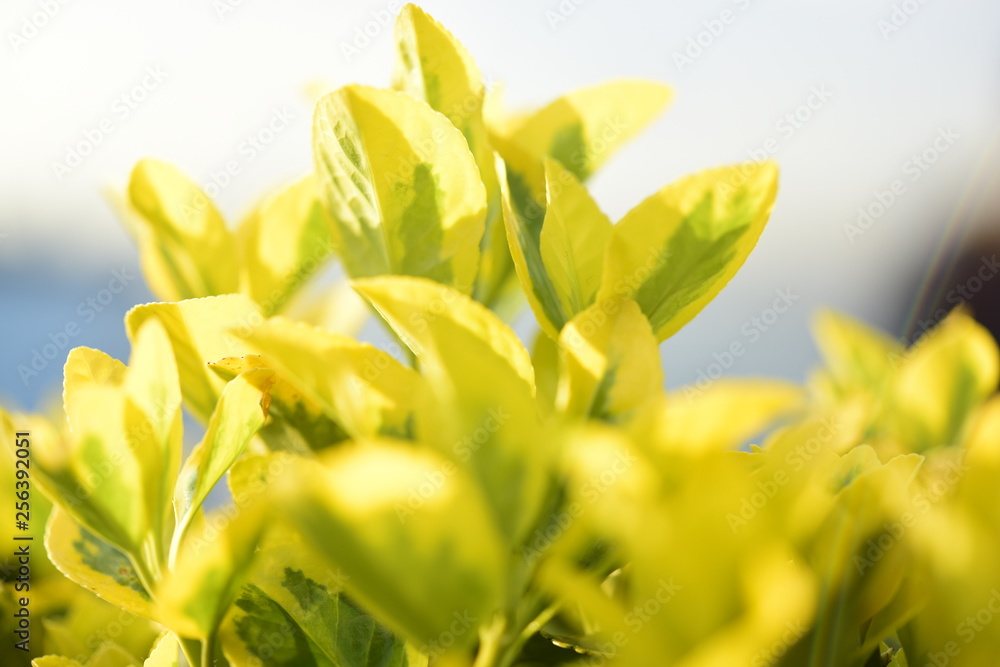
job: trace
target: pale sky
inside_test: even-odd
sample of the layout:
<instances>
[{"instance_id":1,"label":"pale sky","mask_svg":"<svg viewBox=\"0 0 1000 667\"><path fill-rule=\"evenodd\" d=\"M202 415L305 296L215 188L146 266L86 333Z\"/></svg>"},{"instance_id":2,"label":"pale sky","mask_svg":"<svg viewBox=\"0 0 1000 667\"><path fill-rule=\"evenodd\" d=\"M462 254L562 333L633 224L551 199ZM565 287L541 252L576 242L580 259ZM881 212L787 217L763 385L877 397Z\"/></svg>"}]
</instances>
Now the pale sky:
<instances>
[{"instance_id":1,"label":"pale sky","mask_svg":"<svg viewBox=\"0 0 1000 667\"><path fill-rule=\"evenodd\" d=\"M1000 4L993 0L942 1L892 0L740 0L651 2L596 0L469 2L430 0L420 4L463 40L489 79L504 82L509 102L537 105L575 87L621 77L645 77L671 84L677 93L672 107L646 134L623 150L590 185L598 201L613 220L663 185L691 171L741 160L769 145L782 169L782 188L771 224L744 270L705 313L664 347L670 379L690 381L734 340L751 344L731 372L798 375L811 349L806 325L818 304L832 305L877 322L890 322L962 201L972 213L999 172L996 156L986 154L996 134L1000 83ZM387 84L391 65L391 26L381 27L398 2L179 0L169 2L6 0L0 18L0 91L0 185L0 263L6 276L42 271L70 285L74 275L103 275L125 261L134 266L135 249L99 193L102 187L123 184L132 165L144 155L170 160L204 184L235 160L240 170L222 186L217 202L232 221L268 189L310 169L310 105L302 91L309 82ZM851 238L846 228L897 179L906 189L862 235ZM789 290L798 298L760 340L751 341L746 328L773 303L776 290ZM80 142L96 144L77 166L62 168ZM914 172L912 156L929 150L935 162ZM25 288L4 278L4 293Z\"/></svg>"}]
</instances>

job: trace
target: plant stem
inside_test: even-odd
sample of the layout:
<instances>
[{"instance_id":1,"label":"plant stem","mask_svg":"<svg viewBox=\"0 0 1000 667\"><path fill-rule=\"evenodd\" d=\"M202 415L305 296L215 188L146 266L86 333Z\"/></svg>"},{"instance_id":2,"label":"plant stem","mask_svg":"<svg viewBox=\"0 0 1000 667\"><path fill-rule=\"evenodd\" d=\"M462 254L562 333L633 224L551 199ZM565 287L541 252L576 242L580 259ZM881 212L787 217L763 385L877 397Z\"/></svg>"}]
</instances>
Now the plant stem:
<instances>
[{"instance_id":1,"label":"plant stem","mask_svg":"<svg viewBox=\"0 0 1000 667\"><path fill-rule=\"evenodd\" d=\"M141 558L129 558L138 579L140 583L146 592L151 598L155 595L157 578L154 573L145 561Z\"/></svg>"},{"instance_id":2,"label":"plant stem","mask_svg":"<svg viewBox=\"0 0 1000 667\"><path fill-rule=\"evenodd\" d=\"M215 632L211 632L202 644L201 667L210 667L214 665Z\"/></svg>"},{"instance_id":3,"label":"plant stem","mask_svg":"<svg viewBox=\"0 0 1000 667\"><path fill-rule=\"evenodd\" d=\"M480 639L480 647L475 660L473 667L498 667L500 663L499 661L502 644L502 639L506 629L507 619L503 616L497 616L489 627L482 635Z\"/></svg>"},{"instance_id":4,"label":"plant stem","mask_svg":"<svg viewBox=\"0 0 1000 667\"><path fill-rule=\"evenodd\" d=\"M202 667L202 658L201 651L199 647L199 641L178 636L178 642L183 653L188 663L192 667Z\"/></svg>"},{"instance_id":5,"label":"plant stem","mask_svg":"<svg viewBox=\"0 0 1000 667\"><path fill-rule=\"evenodd\" d=\"M504 658L501 663L501 667L508 667L513 664L528 640L537 632L555 615L560 606L557 602L544 609L528 623L524 626L520 633L508 645Z\"/></svg>"},{"instance_id":6,"label":"plant stem","mask_svg":"<svg viewBox=\"0 0 1000 667\"><path fill-rule=\"evenodd\" d=\"M538 600L533 600L520 609L526 614L514 614L497 617L481 638L480 649L476 657L473 667L509 667L514 664L525 644L558 610L558 603L537 609Z\"/></svg>"}]
</instances>

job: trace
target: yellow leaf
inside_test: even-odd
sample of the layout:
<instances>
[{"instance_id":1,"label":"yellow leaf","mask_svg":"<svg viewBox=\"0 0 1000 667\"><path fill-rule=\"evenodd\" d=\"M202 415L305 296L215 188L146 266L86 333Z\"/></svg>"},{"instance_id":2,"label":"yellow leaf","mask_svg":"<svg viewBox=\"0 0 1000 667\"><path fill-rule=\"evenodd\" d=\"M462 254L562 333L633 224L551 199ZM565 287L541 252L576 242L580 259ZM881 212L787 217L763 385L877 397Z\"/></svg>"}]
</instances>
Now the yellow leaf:
<instances>
[{"instance_id":1,"label":"yellow leaf","mask_svg":"<svg viewBox=\"0 0 1000 667\"><path fill-rule=\"evenodd\" d=\"M223 358L248 354L253 352L238 335L245 335L264 320L258 307L247 296L234 294L223 296L183 301L178 303L154 303L138 306L128 312L125 319L126 329L130 339L134 340L141 325L149 319L158 319L162 324L170 340L177 366L184 400L195 416L206 422L211 415L225 382L208 368L207 363Z\"/></svg>"},{"instance_id":2,"label":"yellow leaf","mask_svg":"<svg viewBox=\"0 0 1000 667\"><path fill-rule=\"evenodd\" d=\"M504 217L517 275L539 322L548 335L555 339L566 322L592 304L600 284L603 262L607 244L612 232L612 225L573 174L552 158L544 158L547 204L541 228L529 224L514 211L508 186L504 186Z\"/></svg>"},{"instance_id":3,"label":"yellow leaf","mask_svg":"<svg viewBox=\"0 0 1000 667\"><path fill-rule=\"evenodd\" d=\"M551 440L541 433L534 399L534 375L529 355L513 331L484 306L452 288L424 279L401 277L382 277L355 281L354 285L416 356L436 408L434 427L422 436L425 441L435 444L445 455L468 466L481 483L506 536L516 541L530 528L541 506L548 482L547 462L554 453Z\"/></svg>"},{"instance_id":4,"label":"yellow leaf","mask_svg":"<svg viewBox=\"0 0 1000 667\"><path fill-rule=\"evenodd\" d=\"M634 208L614 227L608 247L598 300L620 295L632 297L651 321L658 340L662 341L677 331L707 305L736 273L755 245L769 217L777 192L777 169L773 163L748 164L705 171L667 186Z\"/></svg>"},{"instance_id":5,"label":"yellow leaf","mask_svg":"<svg viewBox=\"0 0 1000 667\"><path fill-rule=\"evenodd\" d=\"M285 319L278 316L253 329L246 339L248 346L266 356L268 364L306 396L316 403L352 437L391 434L402 438L413 437L419 432L420 402L424 393L423 382L419 375L374 346Z\"/></svg>"},{"instance_id":6,"label":"yellow leaf","mask_svg":"<svg viewBox=\"0 0 1000 667\"><path fill-rule=\"evenodd\" d=\"M129 204L136 217L130 228L134 231L139 245L142 268L150 287L159 298L169 301L231 293L237 290L238 284L236 244L223 219L205 193L173 166L156 160L146 159L139 162L133 170L128 189Z\"/></svg>"},{"instance_id":7,"label":"yellow leaf","mask_svg":"<svg viewBox=\"0 0 1000 667\"><path fill-rule=\"evenodd\" d=\"M241 250L241 290L256 302L266 317L282 309L297 290L324 265L331 253L330 224L318 195L316 180L313 176L308 176L268 197L256 207L240 226L239 235Z\"/></svg>"},{"instance_id":8,"label":"yellow leaf","mask_svg":"<svg viewBox=\"0 0 1000 667\"><path fill-rule=\"evenodd\" d=\"M150 529L157 537L157 542L165 544L173 527L171 507L172 486L178 470L183 447L183 434L180 385L176 365L169 338L160 321L153 319L141 324L133 339L133 349L123 383L125 395L125 426L127 443L142 472L141 487L149 514Z\"/></svg>"},{"instance_id":9,"label":"yellow leaf","mask_svg":"<svg viewBox=\"0 0 1000 667\"><path fill-rule=\"evenodd\" d=\"M972 411L997 389L1000 361L997 345L989 332L966 313L956 310L934 329L923 336L904 356L893 379L891 420L893 433L913 451L920 452L931 447L959 444Z\"/></svg>"},{"instance_id":10,"label":"yellow leaf","mask_svg":"<svg viewBox=\"0 0 1000 667\"><path fill-rule=\"evenodd\" d=\"M216 484L244 451L251 439L263 425L266 418L265 398L275 373L268 369L253 369L237 377L226 385L208 425L205 436L192 451L176 479L173 494L173 504L177 527L173 534L172 557L182 543L186 531L195 514ZM262 392L260 385L266 387Z\"/></svg>"},{"instance_id":11,"label":"yellow leaf","mask_svg":"<svg viewBox=\"0 0 1000 667\"><path fill-rule=\"evenodd\" d=\"M485 88L481 73L465 48L449 31L416 5L407 4L399 14L396 23L397 56L393 86L427 103L430 107L446 116L464 135L477 165L486 191L487 207L475 295L482 303L491 304L497 299L510 268L510 257L500 213L500 194L492 150L483 117Z\"/></svg>"},{"instance_id":12,"label":"yellow leaf","mask_svg":"<svg viewBox=\"0 0 1000 667\"><path fill-rule=\"evenodd\" d=\"M561 366L556 402L557 408L570 415L614 421L627 415L662 391L663 375L659 362L658 346L648 322L636 303L628 299L613 299L596 303L576 316L562 331L559 338Z\"/></svg>"},{"instance_id":13,"label":"yellow leaf","mask_svg":"<svg viewBox=\"0 0 1000 667\"><path fill-rule=\"evenodd\" d=\"M831 374L840 389L849 391L858 389L877 390L886 382L892 370L893 363L901 348L897 342L880 332L844 315L825 310L816 315L814 326L815 337L824 358L826 370Z\"/></svg>"},{"instance_id":14,"label":"yellow leaf","mask_svg":"<svg viewBox=\"0 0 1000 667\"><path fill-rule=\"evenodd\" d=\"M804 393L798 386L778 381L740 380L716 380L706 387L690 386L671 394L663 409L654 416L657 426L653 427L661 446L669 450L692 453L729 450L745 444L748 439L758 435L778 418L804 406Z\"/></svg>"},{"instance_id":15,"label":"yellow leaf","mask_svg":"<svg viewBox=\"0 0 1000 667\"><path fill-rule=\"evenodd\" d=\"M63 392L63 407L66 414L73 414L79 411L76 401L76 391L81 387L96 385L115 386L121 385L126 373L126 366L120 361L109 356L102 351L84 347L78 347L70 350L64 367Z\"/></svg>"},{"instance_id":16,"label":"yellow leaf","mask_svg":"<svg viewBox=\"0 0 1000 667\"><path fill-rule=\"evenodd\" d=\"M672 97L671 89L660 83L638 80L619 80L580 89L563 96L537 111L525 115L507 127L491 127L491 140L514 172L524 176L532 191L540 193L543 187L542 157L548 155L559 161L580 180L585 180L624 143L635 135L663 110Z\"/></svg>"},{"instance_id":17,"label":"yellow leaf","mask_svg":"<svg viewBox=\"0 0 1000 667\"><path fill-rule=\"evenodd\" d=\"M235 508L224 508L206 516L199 530L192 530L182 544L172 569L157 586L157 607L160 622L183 637L203 639L213 636L250 571L256 548L264 529L266 513L260 502Z\"/></svg>"},{"instance_id":18,"label":"yellow leaf","mask_svg":"<svg viewBox=\"0 0 1000 667\"><path fill-rule=\"evenodd\" d=\"M334 221L333 234L348 274L353 277L399 274L429 277L469 293L475 280L486 209L486 193L465 137L441 115L423 103L403 93L350 85L319 100L314 118L314 154L322 196Z\"/></svg>"},{"instance_id":19,"label":"yellow leaf","mask_svg":"<svg viewBox=\"0 0 1000 667\"><path fill-rule=\"evenodd\" d=\"M592 304L600 283L605 249L612 232L611 223L599 209L587 191L574 176L557 161L545 158L545 164L547 206L539 241L541 256L547 272L551 277L565 313L571 318Z\"/></svg>"},{"instance_id":20,"label":"yellow leaf","mask_svg":"<svg viewBox=\"0 0 1000 667\"><path fill-rule=\"evenodd\" d=\"M477 627L488 622L500 603L506 571L506 551L478 487L461 468L425 449L416 448L410 443L380 440L333 449L321 457L321 464L301 458L284 474L282 498L287 502L288 514L314 548L345 572L344 584L351 595L391 629L418 646L437 641L457 619L464 619L461 631L453 633L456 646L468 646L478 639Z\"/></svg>"},{"instance_id":21,"label":"yellow leaf","mask_svg":"<svg viewBox=\"0 0 1000 667\"><path fill-rule=\"evenodd\" d=\"M33 659L31 663L32 667L85 667L78 662L78 661L71 659L53 655L49 655Z\"/></svg>"},{"instance_id":22,"label":"yellow leaf","mask_svg":"<svg viewBox=\"0 0 1000 667\"><path fill-rule=\"evenodd\" d=\"M143 663L143 667L178 667L181 653L181 648L176 636L168 631L163 633L156 641L151 651L149 656Z\"/></svg>"},{"instance_id":23,"label":"yellow leaf","mask_svg":"<svg viewBox=\"0 0 1000 667\"><path fill-rule=\"evenodd\" d=\"M77 584L89 590L102 599L135 615L155 621L156 616L150 596L143 586L138 573L125 555L82 528L63 510L56 508L51 515L46 532L46 546L50 558L60 571Z\"/></svg>"}]
</instances>

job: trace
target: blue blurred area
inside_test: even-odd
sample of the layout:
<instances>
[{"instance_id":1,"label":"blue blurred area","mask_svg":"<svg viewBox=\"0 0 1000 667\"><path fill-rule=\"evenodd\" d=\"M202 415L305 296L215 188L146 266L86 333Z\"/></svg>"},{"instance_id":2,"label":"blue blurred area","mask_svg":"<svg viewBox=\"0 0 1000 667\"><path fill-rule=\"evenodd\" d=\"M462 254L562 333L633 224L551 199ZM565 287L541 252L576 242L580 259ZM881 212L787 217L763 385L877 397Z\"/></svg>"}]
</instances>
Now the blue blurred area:
<instances>
[{"instance_id":1,"label":"blue blurred area","mask_svg":"<svg viewBox=\"0 0 1000 667\"><path fill-rule=\"evenodd\" d=\"M128 361L129 347L123 324L124 315L132 306L154 300L141 275L135 259L108 266L102 271L71 269L41 264L15 272L0 271L0 312L3 322L3 344L0 348L0 390L4 407L26 410L42 408L51 400L59 400L62 380L62 367L69 349L79 346L99 348L114 357Z\"/></svg>"}]
</instances>

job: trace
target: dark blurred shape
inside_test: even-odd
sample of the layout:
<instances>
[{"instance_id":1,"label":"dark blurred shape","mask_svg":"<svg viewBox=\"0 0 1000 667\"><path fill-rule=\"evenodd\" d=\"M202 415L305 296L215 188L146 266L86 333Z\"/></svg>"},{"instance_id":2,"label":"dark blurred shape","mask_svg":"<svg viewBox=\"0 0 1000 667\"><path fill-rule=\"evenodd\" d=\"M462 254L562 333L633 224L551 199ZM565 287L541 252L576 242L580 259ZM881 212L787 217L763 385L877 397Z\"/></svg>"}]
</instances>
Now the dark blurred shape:
<instances>
[{"instance_id":1,"label":"dark blurred shape","mask_svg":"<svg viewBox=\"0 0 1000 667\"><path fill-rule=\"evenodd\" d=\"M983 228L951 253L952 259L935 270L926 286L914 298L919 301L904 333L907 342L912 342L943 318L956 307L963 306L1000 341L1000 216L996 216L993 224Z\"/></svg>"}]
</instances>

